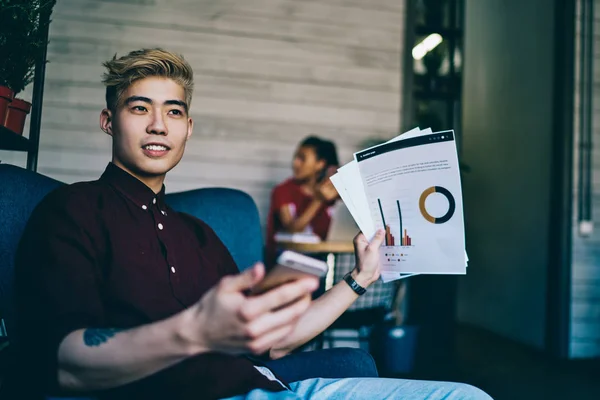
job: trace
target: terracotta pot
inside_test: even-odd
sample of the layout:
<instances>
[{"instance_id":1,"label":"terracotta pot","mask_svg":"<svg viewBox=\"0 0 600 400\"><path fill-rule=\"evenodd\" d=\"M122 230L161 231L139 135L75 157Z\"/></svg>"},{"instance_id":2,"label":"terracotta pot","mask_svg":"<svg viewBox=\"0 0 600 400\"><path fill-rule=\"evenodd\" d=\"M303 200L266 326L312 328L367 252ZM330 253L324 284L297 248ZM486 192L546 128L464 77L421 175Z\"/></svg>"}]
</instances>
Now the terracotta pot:
<instances>
[{"instance_id":1,"label":"terracotta pot","mask_svg":"<svg viewBox=\"0 0 600 400\"><path fill-rule=\"evenodd\" d=\"M14 92L9 88L4 86L0 86L0 123L3 123L5 119L9 104L11 103L14 97Z\"/></svg>"},{"instance_id":2,"label":"terracotta pot","mask_svg":"<svg viewBox=\"0 0 600 400\"><path fill-rule=\"evenodd\" d=\"M30 111L31 107L31 103L30 103L21 99L16 98L9 104L4 123L4 126L10 130L18 134L22 134L25 123L26 118Z\"/></svg>"}]
</instances>

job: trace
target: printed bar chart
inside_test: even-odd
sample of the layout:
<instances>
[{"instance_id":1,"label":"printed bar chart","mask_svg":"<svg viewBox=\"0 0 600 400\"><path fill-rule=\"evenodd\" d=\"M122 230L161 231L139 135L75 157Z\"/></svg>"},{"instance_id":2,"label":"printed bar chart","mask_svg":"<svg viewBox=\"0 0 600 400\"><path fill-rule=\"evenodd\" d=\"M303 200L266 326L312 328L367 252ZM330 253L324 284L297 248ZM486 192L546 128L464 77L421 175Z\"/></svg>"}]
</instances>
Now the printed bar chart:
<instances>
[{"instance_id":1,"label":"printed bar chart","mask_svg":"<svg viewBox=\"0 0 600 400\"><path fill-rule=\"evenodd\" d=\"M378 205L383 225L385 228L385 246L412 246L412 238L408 234L407 229L403 225L402 213L401 208L400 201L396 200L397 209L398 213L398 235L396 236L392 233L392 229L389 223L387 223L383 210L381 199L378 199ZM393 221L396 218L392 218Z\"/></svg>"}]
</instances>

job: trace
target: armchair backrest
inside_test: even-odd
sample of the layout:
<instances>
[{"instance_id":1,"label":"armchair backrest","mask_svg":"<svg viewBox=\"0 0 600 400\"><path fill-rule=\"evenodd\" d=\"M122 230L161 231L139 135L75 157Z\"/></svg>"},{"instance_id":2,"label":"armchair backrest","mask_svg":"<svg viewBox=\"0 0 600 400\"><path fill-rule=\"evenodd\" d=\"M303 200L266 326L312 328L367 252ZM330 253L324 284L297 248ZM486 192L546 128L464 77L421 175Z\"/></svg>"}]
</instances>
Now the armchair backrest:
<instances>
[{"instance_id":1,"label":"armchair backrest","mask_svg":"<svg viewBox=\"0 0 600 400\"><path fill-rule=\"evenodd\" d=\"M13 304L12 300L13 284L14 258L18 243L31 213L37 205L48 193L63 183L37 173L14 166L0 163L0 212L2 216L2 223L0 223L0 314L5 319L8 333L12 332L13 316Z\"/></svg>"},{"instance_id":2,"label":"armchair backrest","mask_svg":"<svg viewBox=\"0 0 600 400\"><path fill-rule=\"evenodd\" d=\"M170 194L166 196L167 203L174 209L194 216L202 220L210 226L227 247L240 270L244 270L256 262L263 260L263 240L258 210L254 201L249 195L239 190L223 188L205 188Z\"/></svg>"},{"instance_id":3,"label":"armchair backrest","mask_svg":"<svg viewBox=\"0 0 600 400\"><path fill-rule=\"evenodd\" d=\"M262 238L258 210L252 198L242 191L222 188L205 188L167 195L167 203L178 211L190 214L205 221L219 236L231 253L239 268L243 269L262 259ZM17 246L28 219L36 206L48 193L63 183L40 174L7 164L0 164L0 211L3 219L0 225L0 314L5 319L8 333L13 332L13 281L14 259Z\"/></svg>"}]
</instances>

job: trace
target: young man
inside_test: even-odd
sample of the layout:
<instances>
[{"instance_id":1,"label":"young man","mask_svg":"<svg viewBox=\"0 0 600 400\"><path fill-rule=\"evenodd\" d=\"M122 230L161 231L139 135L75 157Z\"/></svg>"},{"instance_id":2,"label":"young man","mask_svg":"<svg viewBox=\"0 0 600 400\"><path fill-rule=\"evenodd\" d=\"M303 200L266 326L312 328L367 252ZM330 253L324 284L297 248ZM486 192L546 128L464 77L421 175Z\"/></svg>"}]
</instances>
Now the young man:
<instances>
[{"instance_id":1,"label":"young man","mask_svg":"<svg viewBox=\"0 0 600 400\"><path fill-rule=\"evenodd\" d=\"M258 264L240 274L226 248L207 225L193 217L173 211L164 201L164 175L180 161L194 124L188 114L193 87L192 69L182 57L159 49L137 51L105 63L106 107L100 114L100 128L113 138L113 158L99 180L62 187L46 197L32 215L21 241L16 262L18 325L26 387L43 394L92 393L101 399L184 399L217 398L248 394L248 398L332 398L332 392L369 398L486 398L485 394L470 386L377 379L311 380L285 385L270 370L253 364L245 355L268 353L273 357L280 357L319 334L359 296L343 281L311 304L310 296L318 281L309 278L286 284L259 296L249 297L244 293L264 277L264 267ZM378 250L384 236L380 233L370 244L362 235L356 238L357 265L351 276L363 288L379 278Z\"/></svg>"}]
</instances>

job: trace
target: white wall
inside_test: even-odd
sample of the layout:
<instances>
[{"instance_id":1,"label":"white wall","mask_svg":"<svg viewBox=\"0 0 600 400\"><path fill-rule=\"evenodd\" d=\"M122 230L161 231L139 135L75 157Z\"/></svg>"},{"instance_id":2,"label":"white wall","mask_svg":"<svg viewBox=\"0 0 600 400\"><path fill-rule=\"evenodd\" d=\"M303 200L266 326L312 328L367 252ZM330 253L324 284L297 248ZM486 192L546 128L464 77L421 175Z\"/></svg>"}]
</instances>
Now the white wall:
<instances>
[{"instance_id":1,"label":"white wall","mask_svg":"<svg viewBox=\"0 0 600 400\"><path fill-rule=\"evenodd\" d=\"M600 0L595 0L594 9L595 13L594 34L595 38L594 57L593 124L592 141L593 145L592 162L593 166L592 181L592 191L593 195L592 214L595 227L594 232L591 236L579 236L577 219L578 211L578 165L580 156L578 135L579 125L579 64L576 64L575 107L574 163L573 168L574 174L573 213L571 295L571 299L570 356L574 358L599 357L600 353L600 203L600 91L598 87L600 80ZM579 40L576 47L577 56L575 60L579 60Z\"/></svg>"},{"instance_id":2,"label":"white wall","mask_svg":"<svg viewBox=\"0 0 600 400\"><path fill-rule=\"evenodd\" d=\"M191 114L195 121L195 131L182 162L167 178L167 190L171 192L207 186L223 186L243 189L253 196L264 218L271 188L290 174L291 157L296 144L305 136L312 133L333 139L338 144L342 161L347 161L362 141L374 136L391 137L398 131L401 108L400 66L402 58L405 0L220 0L59 0L54 10L50 33L38 172L66 182L96 179L110 159L110 140L98 128L99 113L104 105L104 91L101 83L102 61L140 47L162 47L180 52L189 60L195 70L196 86ZM0 151L1 162L25 165L25 155Z\"/></svg>"}]
</instances>

